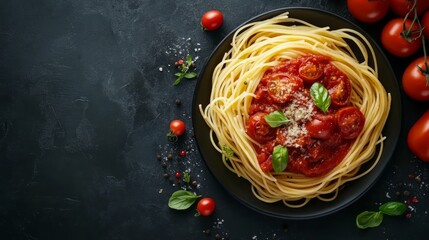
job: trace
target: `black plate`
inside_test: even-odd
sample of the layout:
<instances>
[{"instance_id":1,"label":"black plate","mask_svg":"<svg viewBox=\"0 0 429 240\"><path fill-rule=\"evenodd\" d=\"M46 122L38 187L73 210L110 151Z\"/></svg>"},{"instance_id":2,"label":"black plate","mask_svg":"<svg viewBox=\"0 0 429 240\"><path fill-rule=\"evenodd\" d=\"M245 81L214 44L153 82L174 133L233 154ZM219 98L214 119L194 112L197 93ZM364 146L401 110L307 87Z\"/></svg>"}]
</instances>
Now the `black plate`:
<instances>
[{"instance_id":1,"label":"black plate","mask_svg":"<svg viewBox=\"0 0 429 240\"><path fill-rule=\"evenodd\" d=\"M382 133L387 137L380 161L376 167L364 177L346 184L340 191L338 196L334 201L324 202L314 198L305 206L298 209L288 208L280 202L268 204L261 201L252 195L250 183L246 180L238 177L224 166L221 160L221 155L215 150L210 141L209 134L209 129L199 112L198 105L202 104L204 108L209 102L212 72L223 56L229 50L233 34L236 30L231 33L220 43L206 62L204 67L199 76L193 99L193 111L192 115L194 131L198 147L201 154L211 172L224 188L237 199L245 205L263 214L286 219L309 219L328 215L344 208L358 199L374 185L393 154L399 137L401 122L401 102L398 85L393 71L386 57L372 38L360 28L348 21L332 13L310 8L284 8L268 12L251 19L245 23L267 19L288 11L290 17L301 19L320 27L330 26L331 29L346 28L354 29L360 32L369 40L375 51L378 60L379 78L387 91L391 93L392 99L392 107L386 124Z\"/></svg>"}]
</instances>

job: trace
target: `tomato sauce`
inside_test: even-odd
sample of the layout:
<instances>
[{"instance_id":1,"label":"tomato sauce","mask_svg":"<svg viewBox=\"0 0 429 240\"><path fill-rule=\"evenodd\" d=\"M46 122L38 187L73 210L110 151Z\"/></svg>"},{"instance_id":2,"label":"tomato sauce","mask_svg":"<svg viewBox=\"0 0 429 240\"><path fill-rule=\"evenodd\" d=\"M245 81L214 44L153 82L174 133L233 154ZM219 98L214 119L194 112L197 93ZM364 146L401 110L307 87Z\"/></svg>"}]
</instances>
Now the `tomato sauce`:
<instances>
[{"instance_id":1,"label":"tomato sauce","mask_svg":"<svg viewBox=\"0 0 429 240\"><path fill-rule=\"evenodd\" d=\"M289 157L286 171L304 174L309 177L316 177L324 175L333 169L342 161L349 150L351 143L362 131L365 119L360 110L350 104L351 84L348 76L334 66L328 57L317 55L305 55L293 60L286 61L266 71L257 88L249 110L249 118L246 124L246 133L259 144L254 144L258 157L258 161L262 170L268 172L273 171L271 160L274 147L280 145L287 147ZM316 82L321 83L328 91L331 102L327 112L323 112L315 104L310 93L310 86ZM282 111L290 121L278 127L271 127L263 117L275 111Z\"/></svg>"}]
</instances>

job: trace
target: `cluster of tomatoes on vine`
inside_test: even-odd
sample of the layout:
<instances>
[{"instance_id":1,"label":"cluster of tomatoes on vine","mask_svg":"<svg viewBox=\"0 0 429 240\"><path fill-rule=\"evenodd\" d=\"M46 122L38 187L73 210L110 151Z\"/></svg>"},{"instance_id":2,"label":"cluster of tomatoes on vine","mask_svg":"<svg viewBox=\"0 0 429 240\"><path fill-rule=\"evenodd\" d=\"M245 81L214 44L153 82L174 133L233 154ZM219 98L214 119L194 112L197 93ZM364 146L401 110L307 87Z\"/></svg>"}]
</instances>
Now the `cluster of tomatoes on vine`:
<instances>
[{"instance_id":1,"label":"cluster of tomatoes on vine","mask_svg":"<svg viewBox=\"0 0 429 240\"><path fill-rule=\"evenodd\" d=\"M406 68L402 76L402 86L405 94L415 101L429 101L429 73L428 58L426 48L426 42L429 38L429 0L347 0L347 4L350 14L358 20L367 23L373 23L381 20L391 11L396 17L389 20L383 28L381 34L381 42L385 50L394 56L402 58L412 56L422 49L422 56L412 61ZM427 110L417 121L411 128L408 133L407 144L412 153L416 155L421 160L429 162L429 110Z\"/></svg>"}]
</instances>

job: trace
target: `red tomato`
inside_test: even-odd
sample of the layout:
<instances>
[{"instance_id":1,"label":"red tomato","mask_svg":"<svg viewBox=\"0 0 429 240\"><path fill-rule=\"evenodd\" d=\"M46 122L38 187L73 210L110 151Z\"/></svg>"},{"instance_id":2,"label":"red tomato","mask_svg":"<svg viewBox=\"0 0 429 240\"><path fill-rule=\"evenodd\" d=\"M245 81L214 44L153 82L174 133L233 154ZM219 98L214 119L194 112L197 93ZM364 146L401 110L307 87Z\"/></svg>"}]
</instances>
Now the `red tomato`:
<instances>
[{"instance_id":1,"label":"red tomato","mask_svg":"<svg viewBox=\"0 0 429 240\"><path fill-rule=\"evenodd\" d=\"M290 100L295 92L303 87L303 82L301 78L295 77L282 73L273 74L271 78L267 81L267 92L274 102L279 103L284 103Z\"/></svg>"},{"instance_id":2,"label":"red tomato","mask_svg":"<svg viewBox=\"0 0 429 240\"><path fill-rule=\"evenodd\" d=\"M203 14L201 21L201 25L205 31L206 30L211 31L220 28L223 23L223 14L218 10L211 10Z\"/></svg>"},{"instance_id":3,"label":"red tomato","mask_svg":"<svg viewBox=\"0 0 429 240\"><path fill-rule=\"evenodd\" d=\"M305 82L309 83L313 83L319 79L323 73L323 69L320 65L316 58L309 58L301 64L298 71L300 76Z\"/></svg>"},{"instance_id":4,"label":"red tomato","mask_svg":"<svg viewBox=\"0 0 429 240\"><path fill-rule=\"evenodd\" d=\"M322 83L328 91L331 98L331 102L332 106L337 107L341 107L345 106L349 104L351 91L351 86L350 81L347 76L332 64L328 64L324 70L324 77Z\"/></svg>"},{"instance_id":5,"label":"red tomato","mask_svg":"<svg viewBox=\"0 0 429 240\"><path fill-rule=\"evenodd\" d=\"M346 107L341 109L336 113L337 119L337 123L339 127L342 136L346 139L354 139L358 137L358 136L361 132L364 126L365 120L365 118L361 111L357 108L352 106L348 107Z\"/></svg>"},{"instance_id":6,"label":"red tomato","mask_svg":"<svg viewBox=\"0 0 429 240\"><path fill-rule=\"evenodd\" d=\"M416 155L421 161L429 162L429 110L427 110L417 121L411 128L408 134L407 142L408 146L412 153Z\"/></svg>"},{"instance_id":7,"label":"red tomato","mask_svg":"<svg viewBox=\"0 0 429 240\"><path fill-rule=\"evenodd\" d=\"M352 16L358 20L363 22L370 23L376 22L382 19L387 13L389 9L389 1L385 0L347 0L348 9Z\"/></svg>"},{"instance_id":8,"label":"red tomato","mask_svg":"<svg viewBox=\"0 0 429 240\"><path fill-rule=\"evenodd\" d=\"M258 142L266 142L274 138L275 137L276 129L270 127L270 125L264 120L265 113L259 112L250 116L246 124L246 133L253 139Z\"/></svg>"},{"instance_id":9,"label":"red tomato","mask_svg":"<svg viewBox=\"0 0 429 240\"><path fill-rule=\"evenodd\" d=\"M186 129L186 127L185 123L181 120L174 120L170 122L170 129L171 133L172 133L176 136L180 136L184 134Z\"/></svg>"},{"instance_id":10,"label":"red tomato","mask_svg":"<svg viewBox=\"0 0 429 240\"><path fill-rule=\"evenodd\" d=\"M197 210L201 216L208 216L212 214L214 212L215 208L215 201L211 198L208 197L200 199L197 205Z\"/></svg>"},{"instance_id":11,"label":"red tomato","mask_svg":"<svg viewBox=\"0 0 429 240\"><path fill-rule=\"evenodd\" d=\"M423 16L421 20L421 23L423 27L424 27L423 32L427 40L428 38L429 40L429 11L427 11Z\"/></svg>"},{"instance_id":12,"label":"red tomato","mask_svg":"<svg viewBox=\"0 0 429 240\"><path fill-rule=\"evenodd\" d=\"M427 80L425 75L419 70L417 66L424 70L426 69L424 62L424 57L420 57L411 63L405 70L402 77L402 83L404 91L409 97L415 100L421 101L425 101L429 100L429 87L427 84ZM429 57L428 60L429 62Z\"/></svg>"},{"instance_id":13,"label":"red tomato","mask_svg":"<svg viewBox=\"0 0 429 240\"><path fill-rule=\"evenodd\" d=\"M390 0L390 6L393 12L397 15L401 17L405 17L405 16L410 9L411 9L415 2L415 0ZM429 1L425 0L418 0L417 5L417 11L418 15L421 15L425 10L429 8ZM409 18L413 18L414 17L414 13L409 14Z\"/></svg>"},{"instance_id":14,"label":"red tomato","mask_svg":"<svg viewBox=\"0 0 429 240\"><path fill-rule=\"evenodd\" d=\"M394 55L398 57L405 57L409 56L413 54L421 47L422 43L420 38L417 39L410 42L405 39L401 34L403 31L403 18L396 18L388 22L383 29L381 35L381 40L382 44L387 51ZM406 29L410 29L412 22L411 20L407 19L405 23ZM418 30L417 24L414 24L412 29L416 31ZM408 38L414 38L418 36L417 32Z\"/></svg>"},{"instance_id":15,"label":"red tomato","mask_svg":"<svg viewBox=\"0 0 429 240\"><path fill-rule=\"evenodd\" d=\"M309 135L314 138L321 139L326 139L330 138L333 134L335 130L336 122L335 115L331 114L327 115L322 114L318 114L310 121L306 124L306 128L308 132Z\"/></svg>"}]
</instances>

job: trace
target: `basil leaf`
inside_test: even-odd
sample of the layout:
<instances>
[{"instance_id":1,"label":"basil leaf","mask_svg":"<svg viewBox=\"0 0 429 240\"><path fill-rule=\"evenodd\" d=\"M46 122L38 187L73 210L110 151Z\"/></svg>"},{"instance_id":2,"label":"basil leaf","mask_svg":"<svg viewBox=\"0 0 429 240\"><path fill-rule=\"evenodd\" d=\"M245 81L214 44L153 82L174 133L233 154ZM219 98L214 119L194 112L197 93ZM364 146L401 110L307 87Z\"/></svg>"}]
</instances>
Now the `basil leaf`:
<instances>
[{"instance_id":1,"label":"basil leaf","mask_svg":"<svg viewBox=\"0 0 429 240\"><path fill-rule=\"evenodd\" d=\"M265 121L273 128L275 128L287 123L287 122L291 121L285 116L284 112L278 110L264 116Z\"/></svg>"},{"instance_id":2,"label":"basil leaf","mask_svg":"<svg viewBox=\"0 0 429 240\"><path fill-rule=\"evenodd\" d=\"M379 207L379 210L383 213L390 216L399 216L404 214L407 208L407 207L404 203L400 202L389 202L385 203Z\"/></svg>"},{"instance_id":3,"label":"basil leaf","mask_svg":"<svg viewBox=\"0 0 429 240\"><path fill-rule=\"evenodd\" d=\"M331 103L331 99L328 91L323 85L317 82L313 84L310 89L310 94L314 101L315 105L325 113L326 113Z\"/></svg>"},{"instance_id":4,"label":"basil leaf","mask_svg":"<svg viewBox=\"0 0 429 240\"><path fill-rule=\"evenodd\" d=\"M225 159L229 159L234 155L234 151L226 145L225 144L222 148L222 154L227 158Z\"/></svg>"},{"instance_id":5,"label":"basil leaf","mask_svg":"<svg viewBox=\"0 0 429 240\"><path fill-rule=\"evenodd\" d=\"M191 177L189 173L190 172L185 171L184 174L183 178L183 182L186 182L188 185L190 183Z\"/></svg>"},{"instance_id":6,"label":"basil leaf","mask_svg":"<svg viewBox=\"0 0 429 240\"><path fill-rule=\"evenodd\" d=\"M199 197L200 196L197 196L193 193L189 191L183 190L177 190L177 191L173 193L169 199L168 204L169 207L173 209L180 210L184 210L189 208Z\"/></svg>"},{"instance_id":7,"label":"basil leaf","mask_svg":"<svg viewBox=\"0 0 429 240\"><path fill-rule=\"evenodd\" d=\"M194 78L198 75L197 74L196 72L191 72L184 74L184 77L188 79Z\"/></svg>"},{"instance_id":8,"label":"basil leaf","mask_svg":"<svg viewBox=\"0 0 429 240\"><path fill-rule=\"evenodd\" d=\"M278 145L275 147L274 148L272 156L272 165L275 172L281 172L285 170L287 166L288 162L288 149L285 147L281 145Z\"/></svg>"},{"instance_id":9,"label":"basil leaf","mask_svg":"<svg viewBox=\"0 0 429 240\"><path fill-rule=\"evenodd\" d=\"M371 227L376 227L380 225L383 220L383 213L379 211L379 212L370 211L366 211L361 213L356 217L356 224L358 228L363 229Z\"/></svg>"}]
</instances>

